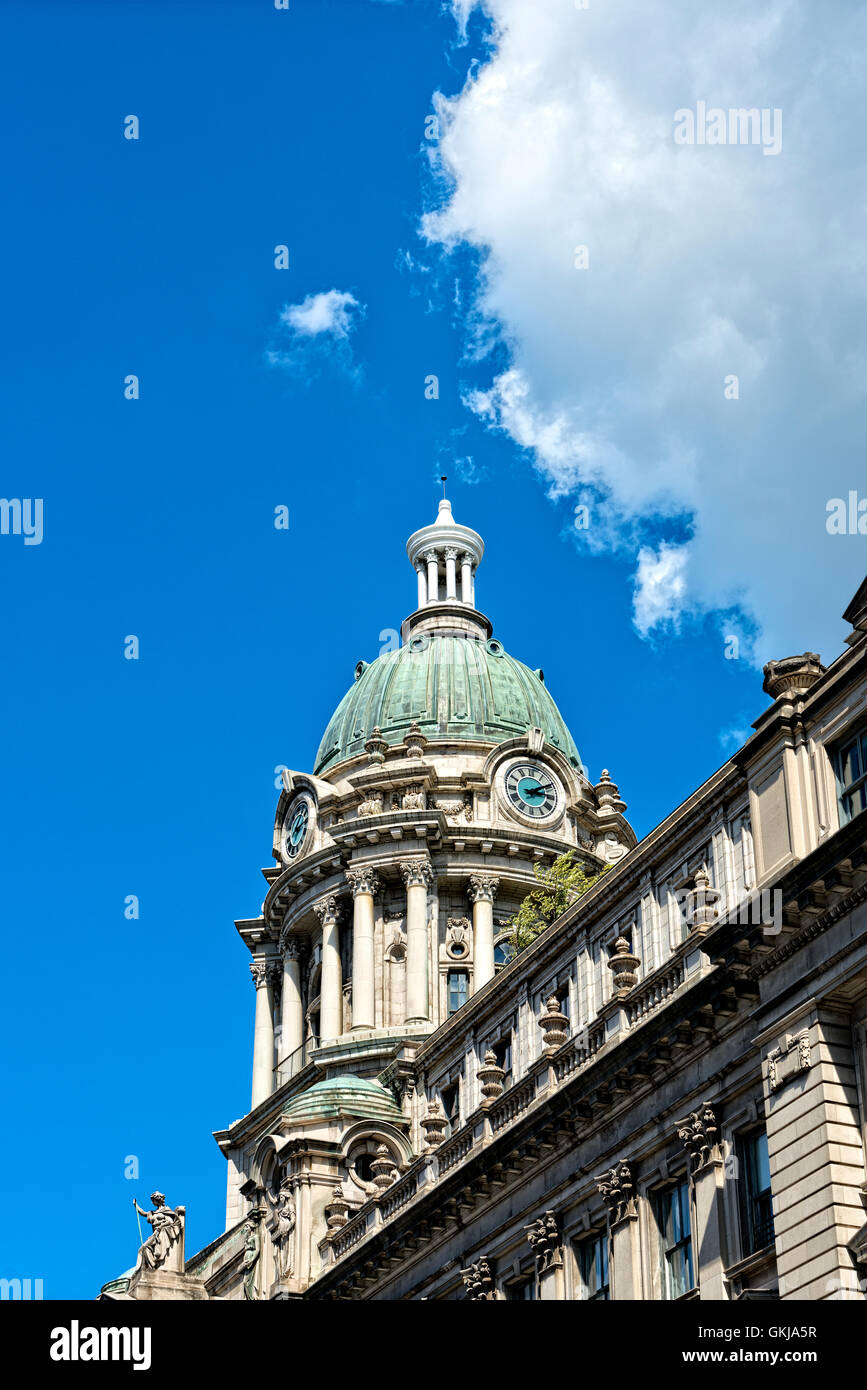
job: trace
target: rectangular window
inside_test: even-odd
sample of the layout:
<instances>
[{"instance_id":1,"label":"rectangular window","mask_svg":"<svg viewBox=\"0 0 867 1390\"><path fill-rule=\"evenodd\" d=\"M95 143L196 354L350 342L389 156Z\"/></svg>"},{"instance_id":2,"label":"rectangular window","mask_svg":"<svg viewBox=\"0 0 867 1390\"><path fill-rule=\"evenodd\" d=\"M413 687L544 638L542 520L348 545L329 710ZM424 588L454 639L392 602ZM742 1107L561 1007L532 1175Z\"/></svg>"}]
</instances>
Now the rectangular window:
<instances>
[{"instance_id":1,"label":"rectangular window","mask_svg":"<svg viewBox=\"0 0 867 1390\"><path fill-rule=\"evenodd\" d=\"M466 971L448 971L447 982L448 1004L448 1016L454 1015L462 1005L467 1002L468 994L468 976Z\"/></svg>"},{"instance_id":2,"label":"rectangular window","mask_svg":"<svg viewBox=\"0 0 867 1390\"><path fill-rule=\"evenodd\" d=\"M610 1300L609 1277L608 1241L607 1231L581 1243L577 1248L577 1253L580 1284L580 1299L588 1301L606 1301Z\"/></svg>"},{"instance_id":3,"label":"rectangular window","mask_svg":"<svg viewBox=\"0 0 867 1390\"><path fill-rule=\"evenodd\" d=\"M459 1087L456 1083L441 1089L440 1098L444 1113L449 1125L449 1134L453 1133L460 1126L460 1108Z\"/></svg>"},{"instance_id":4,"label":"rectangular window","mask_svg":"<svg viewBox=\"0 0 867 1390\"><path fill-rule=\"evenodd\" d=\"M662 1194L656 1200L656 1218L660 1241L661 1295L663 1299L677 1299L694 1287L689 1183L685 1180Z\"/></svg>"},{"instance_id":5,"label":"rectangular window","mask_svg":"<svg viewBox=\"0 0 867 1390\"><path fill-rule=\"evenodd\" d=\"M503 1079L504 1088L509 1088L512 1078L512 1056L511 1033L493 1046L497 1066L503 1068L505 1075Z\"/></svg>"},{"instance_id":6,"label":"rectangular window","mask_svg":"<svg viewBox=\"0 0 867 1390\"><path fill-rule=\"evenodd\" d=\"M767 1135L763 1130L744 1137L738 1145L741 1217L743 1252L744 1257L772 1244L774 1240L771 1183Z\"/></svg>"},{"instance_id":7,"label":"rectangular window","mask_svg":"<svg viewBox=\"0 0 867 1390\"><path fill-rule=\"evenodd\" d=\"M867 729L859 732L856 737L840 747L835 758L841 824L845 824L867 806Z\"/></svg>"},{"instance_id":8,"label":"rectangular window","mask_svg":"<svg viewBox=\"0 0 867 1390\"><path fill-rule=\"evenodd\" d=\"M536 1284L534 1275L521 1280L504 1285L505 1296L507 1301L532 1301L536 1299Z\"/></svg>"}]
</instances>

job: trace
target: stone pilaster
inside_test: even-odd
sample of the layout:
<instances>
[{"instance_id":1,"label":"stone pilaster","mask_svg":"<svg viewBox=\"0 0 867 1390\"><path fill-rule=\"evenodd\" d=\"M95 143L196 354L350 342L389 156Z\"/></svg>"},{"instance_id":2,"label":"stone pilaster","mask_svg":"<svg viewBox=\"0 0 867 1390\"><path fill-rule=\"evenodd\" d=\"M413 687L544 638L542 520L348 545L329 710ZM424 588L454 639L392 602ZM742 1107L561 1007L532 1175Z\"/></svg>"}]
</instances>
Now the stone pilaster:
<instances>
[{"instance_id":1,"label":"stone pilaster","mask_svg":"<svg viewBox=\"0 0 867 1390\"><path fill-rule=\"evenodd\" d=\"M625 1162L620 1162L596 1179L597 1186L608 1208L608 1230L611 1297L614 1301L642 1299L638 1218L633 1181L630 1166Z\"/></svg>"},{"instance_id":2,"label":"stone pilaster","mask_svg":"<svg viewBox=\"0 0 867 1390\"><path fill-rule=\"evenodd\" d=\"M724 1275L727 1262L724 1241L722 1189L724 1180L724 1163L719 1141L719 1129L714 1110L710 1104L704 1103L677 1125L677 1132L689 1155L692 1205L692 1245L695 1277L702 1300L725 1301L729 1295Z\"/></svg>"},{"instance_id":3,"label":"stone pilaster","mask_svg":"<svg viewBox=\"0 0 867 1390\"><path fill-rule=\"evenodd\" d=\"M560 1301L564 1298L562 1242L556 1214L550 1209L543 1216L524 1229L535 1256L539 1301Z\"/></svg>"}]
</instances>

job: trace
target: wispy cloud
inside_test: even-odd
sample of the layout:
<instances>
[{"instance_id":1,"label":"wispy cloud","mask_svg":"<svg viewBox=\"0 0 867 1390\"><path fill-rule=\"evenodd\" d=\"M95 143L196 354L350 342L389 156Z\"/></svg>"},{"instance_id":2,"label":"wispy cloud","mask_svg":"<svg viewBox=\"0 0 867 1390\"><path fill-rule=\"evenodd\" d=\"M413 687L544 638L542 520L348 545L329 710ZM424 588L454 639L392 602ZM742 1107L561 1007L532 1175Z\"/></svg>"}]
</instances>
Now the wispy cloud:
<instances>
[{"instance_id":1,"label":"wispy cloud","mask_svg":"<svg viewBox=\"0 0 867 1390\"><path fill-rule=\"evenodd\" d=\"M286 305L280 315L277 344L265 353L268 364L291 370L302 366L308 374L329 363L353 375L357 375L361 369L355 364L349 339L365 309L351 292L333 289L309 295L300 303Z\"/></svg>"}]
</instances>

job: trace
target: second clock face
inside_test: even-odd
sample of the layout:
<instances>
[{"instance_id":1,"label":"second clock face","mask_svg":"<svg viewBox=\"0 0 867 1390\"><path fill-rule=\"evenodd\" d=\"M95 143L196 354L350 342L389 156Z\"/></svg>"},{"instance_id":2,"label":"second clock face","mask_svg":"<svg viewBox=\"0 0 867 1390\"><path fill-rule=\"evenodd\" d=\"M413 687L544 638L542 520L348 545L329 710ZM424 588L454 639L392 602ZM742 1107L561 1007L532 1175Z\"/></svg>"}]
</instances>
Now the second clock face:
<instances>
[{"instance_id":1,"label":"second clock face","mask_svg":"<svg viewBox=\"0 0 867 1390\"><path fill-rule=\"evenodd\" d=\"M505 778L505 789L508 798L513 807L523 815L536 819L548 818L556 810L559 800L559 790L556 782L542 765L528 763L522 763L511 767Z\"/></svg>"},{"instance_id":2,"label":"second clock face","mask_svg":"<svg viewBox=\"0 0 867 1390\"><path fill-rule=\"evenodd\" d=\"M310 815L308 802L300 799L290 811L285 824L285 833L286 853L289 858L294 858L300 853L304 845L308 832Z\"/></svg>"}]
</instances>

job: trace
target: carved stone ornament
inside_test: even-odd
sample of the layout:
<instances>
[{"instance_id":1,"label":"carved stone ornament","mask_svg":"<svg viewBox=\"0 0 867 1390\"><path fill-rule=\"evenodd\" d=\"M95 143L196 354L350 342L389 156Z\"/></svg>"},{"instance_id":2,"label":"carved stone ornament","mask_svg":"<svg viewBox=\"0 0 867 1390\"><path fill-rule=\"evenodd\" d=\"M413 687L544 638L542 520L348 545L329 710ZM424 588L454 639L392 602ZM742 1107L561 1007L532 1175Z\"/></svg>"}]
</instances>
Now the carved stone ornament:
<instances>
[{"instance_id":1,"label":"carved stone ornament","mask_svg":"<svg viewBox=\"0 0 867 1390\"><path fill-rule=\"evenodd\" d=\"M537 1272L541 1274L562 1265L562 1255L561 1240L555 1213L549 1209L540 1219L525 1227L528 1240L534 1252Z\"/></svg>"},{"instance_id":2,"label":"carved stone ornament","mask_svg":"<svg viewBox=\"0 0 867 1390\"><path fill-rule=\"evenodd\" d=\"M244 1277L243 1282L244 1300L255 1301L259 1299L258 1284L258 1269L261 1245L260 1236L260 1214L258 1210L250 1213L245 1223L244 1230L245 1239L242 1263Z\"/></svg>"},{"instance_id":3,"label":"carved stone ornament","mask_svg":"<svg viewBox=\"0 0 867 1390\"><path fill-rule=\"evenodd\" d=\"M364 818L383 814L383 793L379 790L371 790L366 799L361 802L358 807L358 817Z\"/></svg>"},{"instance_id":4,"label":"carved stone ornament","mask_svg":"<svg viewBox=\"0 0 867 1390\"><path fill-rule=\"evenodd\" d=\"M385 754L389 746L383 735L379 726L375 726L370 737L364 745L367 753L369 763L373 765L384 763Z\"/></svg>"},{"instance_id":5,"label":"carved stone ornament","mask_svg":"<svg viewBox=\"0 0 867 1390\"><path fill-rule=\"evenodd\" d=\"M330 1200L324 1207L327 1228L330 1233L337 1231L347 1222L350 1205L344 1195L342 1187L339 1183L334 1189Z\"/></svg>"},{"instance_id":6,"label":"carved stone ornament","mask_svg":"<svg viewBox=\"0 0 867 1390\"><path fill-rule=\"evenodd\" d=\"M296 1211L290 1179L284 1176L275 1195L266 1189L265 1193L269 1210L266 1219L266 1225L270 1233L274 1251L277 1278L280 1283L291 1275L293 1269L291 1237L296 1225Z\"/></svg>"},{"instance_id":7,"label":"carved stone ornament","mask_svg":"<svg viewBox=\"0 0 867 1390\"><path fill-rule=\"evenodd\" d=\"M636 971L640 963L640 958L630 952L629 943L626 938L621 936L616 940L613 954L607 962L608 967L613 973L614 994L616 998L625 997L638 981Z\"/></svg>"},{"instance_id":8,"label":"carved stone ornament","mask_svg":"<svg viewBox=\"0 0 867 1390\"><path fill-rule=\"evenodd\" d=\"M422 886L427 888L432 884L433 873L430 861L425 858L419 857L402 860L399 865L400 871L407 888L415 886Z\"/></svg>"},{"instance_id":9,"label":"carved stone ornament","mask_svg":"<svg viewBox=\"0 0 867 1390\"><path fill-rule=\"evenodd\" d=\"M678 1126L677 1133L686 1148L690 1158L692 1172L697 1173L712 1163L722 1162L722 1156L719 1146L719 1130L713 1108L708 1104L703 1104L699 1109L693 1112Z\"/></svg>"},{"instance_id":10,"label":"carved stone ornament","mask_svg":"<svg viewBox=\"0 0 867 1390\"><path fill-rule=\"evenodd\" d=\"M280 954L286 960L300 961L305 951L306 943L302 938L291 935L288 928L284 928L280 938Z\"/></svg>"},{"instance_id":11,"label":"carved stone ornament","mask_svg":"<svg viewBox=\"0 0 867 1390\"><path fill-rule=\"evenodd\" d=\"M496 893L499 885L499 878L488 875L472 875L469 881L468 894L472 902L481 901L493 902Z\"/></svg>"},{"instance_id":12,"label":"carved stone ornament","mask_svg":"<svg viewBox=\"0 0 867 1390\"><path fill-rule=\"evenodd\" d=\"M446 800L438 802L436 808L442 812L448 821L452 822L462 820L468 823L473 820L472 796L468 795L462 800Z\"/></svg>"},{"instance_id":13,"label":"carved stone ornament","mask_svg":"<svg viewBox=\"0 0 867 1390\"><path fill-rule=\"evenodd\" d=\"M705 868L701 867L694 876L694 889L688 894L687 907L687 920L690 931L697 935L704 935L714 924L718 916L718 904L722 895L710 886L710 878Z\"/></svg>"},{"instance_id":14,"label":"carved stone ornament","mask_svg":"<svg viewBox=\"0 0 867 1390\"><path fill-rule=\"evenodd\" d=\"M339 899L335 893L326 895L314 904L314 911L323 926L327 922L333 922L339 919L341 907Z\"/></svg>"},{"instance_id":15,"label":"carved stone ornament","mask_svg":"<svg viewBox=\"0 0 867 1390\"><path fill-rule=\"evenodd\" d=\"M784 1046L779 1045L767 1054L769 1089L774 1092L812 1066L812 1053L809 1030L805 1028L797 1034L786 1034Z\"/></svg>"},{"instance_id":16,"label":"carved stone ornament","mask_svg":"<svg viewBox=\"0 0 867 1390\"><path fill-rule=\"evenodd\" d=\"M373 1184L378 1194L383 1195L388 1188L392 1186L399 1176L398 1168L388 1147L384 1144L380 1144L376 1151L376 1155L371 1165L371 1170L373 1174Z\"/></svg>"},{"instance_id":17,"label":"carved stone ornament","mask_svg":"<svg viewBox=\"0 0 867 1390\"><path fill-rule=\"evenodd\" d=\"M471 937L471 923L467 917L448 917L446 940L446 952L455 959L465 959L469 952Z\"/></svg>"},{"instance_id":18,"label":"carved stone ornament","mask_svg":"<svg viewBox=\"0 0 867 1390\"><path fill-rule=\"evenodd\" d=\"M801 655L768 662L763 669L763 688L774 700L783 695L807 692L821 677L826 672L817 653L807 652Z\"/></svg>"},{"instance_id":19,"label":"carved stone ornament","mask_svg":"<svg viewBox=\"0 0 867 1390\"><path fill-rule=\"evenodd\" d=\"M375 870L369 866L353 866L345 870L345 877L353 896L365 895L376 896L380 888L380 880Z\"/></svg>"},{"instance_id":20,"label":"carved stone ornament","mask_svg":"<svg viewBox=\"0 0 867 1390\"><path fill-rule=\"evenodd\" d=\"M413 720L403 740L405 750L407 758L418 759L423 758L428 741L421 731L417 721Z\"/></svg>"},{"instance_id":21,"label":"carved stone ornament","mask_svg":"<svg viewBox=\"0 0 867 1390\"><path fill-rule=\"evenodd\" d=\"M503 1094L504 1088L505 1070L497 1064L496 1054L490 1049L484 1056L484 1064L478 1071L477 1075L481 1084L482 1102L483 1106L489 1105Z\"/></svg>"},{"instance_id":22,"label":"carved stone ornament","mask_svg":"<svg viewBox=\"0 0 867 1390\"><path fill-rule=\"evenodd\" d=\"M426 795L424 791L419 789L409 789L402 794L401 801L401 810L426 810Z\"/></svg>"},{"instance_id":23,"label":"carved stone ornament","mask_svg":"<svg viewBox=\"0 0 867 1390\"><path fill-rule=\"evenodd\" d=\"M489 1262L486 1257L481 1257L461 1273L470 1300L479 1301L491 1301L493 1297L493 1278Z\"/></svg>"},{"instance_id":24,"label":"carved stone ornament","mask_svg":"<svg viewBox=\"0 0 867 1390\"><path fill-rule=\"evenodd\" d=\"M545 1011L540 1015L539 1024L543 1032L545 1051L552 1054L567 1041L569 1034L569 1027L568 1020L560 1008L560 1002L556 995L552 994L546 1001Z\"/></svg>"},{"instance_id":25,"label":"carved stone ornament","mask_svg":"<svg viewBox=\"0 0 867 1390\"><path fill-rule=\"evenodd\" d=\"M620 1162L596 1179L597 1187L608 1207L610 1226L627 1219L638 1219L635 1204L635 1195L630 1166L625 1162Z\"/></svg>"},{"instance_id":26,"label":"carved stone ornament","mask_svg":"<svg viewBox=\"0 0 867 1390\"><path fill-rule=\"evenodd\" d=\"M595 788L600 815L611 815L624 812L627 804L620 798L618 786L612 780L607 769L603 769L600 779Z\"/></svg>"},{"instance_id":27,"label":"carved stone ornament","mask_svg":"<svg viewBox=\"0 0 867 1390\"><path fill-rule=\"evenodd\" d=\"M282 973L276 961L254 961L249 968L257 991L261 988L269 985L274 989L279 987Z\"/></svg>"},{"instance_id":28,"label":"carved stone ornament","mask_svg":"<svg viewBox=\"0 0 867 1390\"><path fill-rule=\"evenodd\" d=\"M427 1149L432 1150L439 1146L443 1141L448 1122L438 1101L434 1099L428 1102L426 1113L420 1122L421 1128L424 1133Z\"/></svg>"}]
</instances>

